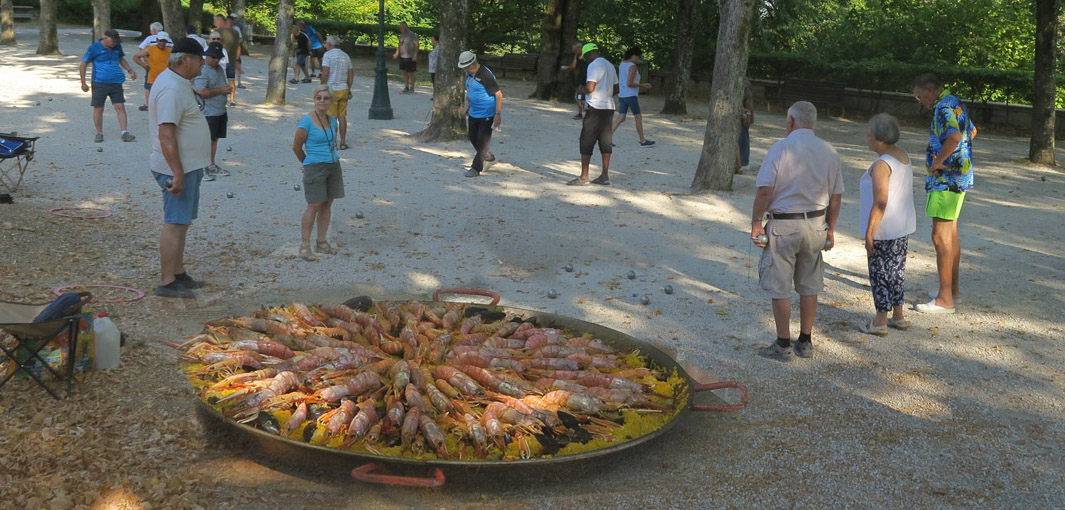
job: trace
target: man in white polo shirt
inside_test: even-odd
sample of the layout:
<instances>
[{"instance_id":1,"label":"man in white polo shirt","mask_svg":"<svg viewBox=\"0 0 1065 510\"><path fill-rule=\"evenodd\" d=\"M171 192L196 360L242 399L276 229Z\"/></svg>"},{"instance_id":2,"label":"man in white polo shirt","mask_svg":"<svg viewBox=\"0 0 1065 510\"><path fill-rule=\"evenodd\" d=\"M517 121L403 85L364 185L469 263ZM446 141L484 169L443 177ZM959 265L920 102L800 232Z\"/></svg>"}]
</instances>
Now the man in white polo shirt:
<instances>
[{"instance_id":1,"label":"man in white polo shirt","mask_svg":"<svg viewBox=\"0 0 1065 510\"><path fill-rule=\"evenodd\" d=\"M582 58L590 62L587 67L586 98L586 105L580 137L581 173L579 177L567 182L568 185L610 184L608 174L612 148L612 126L615 109L613 96L618 93L618 78L614 66L606 59L599 56L599 49L595 43L587 43L582 48ZM589 180L590 161L597 141L602 158L602 168L600 176L593 180Z\"/></svg>"}]
</instances>

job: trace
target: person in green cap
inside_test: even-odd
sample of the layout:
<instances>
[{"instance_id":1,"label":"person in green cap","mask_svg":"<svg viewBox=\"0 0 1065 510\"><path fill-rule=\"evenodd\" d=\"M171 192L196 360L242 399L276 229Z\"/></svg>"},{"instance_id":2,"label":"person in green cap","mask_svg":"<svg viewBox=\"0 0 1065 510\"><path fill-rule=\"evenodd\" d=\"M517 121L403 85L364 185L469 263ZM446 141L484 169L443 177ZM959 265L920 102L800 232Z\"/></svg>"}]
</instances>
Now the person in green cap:
<instances>
[{"instance_id":1,"label":"person in green cap","mask_svg":"<svg viewBox=\"0 0 1065 510\"><path fill-rule=\"evenodd\" d=\"M618 77L615 69L611 62L601 57L597 44L587 43L582 48L582 58L588 62L586 88L586 104L580 137L581 173L579 177L572 180L566 184L581 186L591 184L610 185L608 172L612 148L612 131L615 108L613 96L618 93ZM602 158L602 168L600 176L593 180L589 180L590 161L597 142Z\"/></svg>"}]
</instances>

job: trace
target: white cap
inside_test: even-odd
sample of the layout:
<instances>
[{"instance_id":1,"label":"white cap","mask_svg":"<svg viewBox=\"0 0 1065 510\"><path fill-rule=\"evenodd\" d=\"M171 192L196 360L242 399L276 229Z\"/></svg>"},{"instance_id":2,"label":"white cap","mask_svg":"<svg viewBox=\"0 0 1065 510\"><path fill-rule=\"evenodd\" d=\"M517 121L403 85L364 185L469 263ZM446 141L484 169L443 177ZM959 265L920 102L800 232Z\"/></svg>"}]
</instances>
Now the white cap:
<instances>
[{"instance_id":1,"label":"white cap","mask_svg":"<svg viewBox=\"0 0 1065 510\"><path fill-rule=\"evenodd\" d=\"M476 62L476 55L470 51L463 51L460 55L458 63L458 68L464 68Z\"/></svg>"},{"instance_id":2,"label":"white cap","mask_svg":"<svg viewBox=\"0 0 1065 510\"><path fill-rule=\"evenodd\" d=\"M156 34L156 41L160 40L164 40L168 42L172 42L172 41L169 35L166 31L161 31Z\"/></svg>"}]
</instances>

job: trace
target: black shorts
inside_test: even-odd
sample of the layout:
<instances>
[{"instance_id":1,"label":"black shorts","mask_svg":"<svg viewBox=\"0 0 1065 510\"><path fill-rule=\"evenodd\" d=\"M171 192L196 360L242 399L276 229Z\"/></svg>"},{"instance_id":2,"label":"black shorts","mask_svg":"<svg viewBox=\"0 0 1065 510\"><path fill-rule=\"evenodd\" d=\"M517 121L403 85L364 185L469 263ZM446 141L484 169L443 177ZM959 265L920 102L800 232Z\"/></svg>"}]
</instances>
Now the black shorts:
<instances>
[{"instance_id":1,"label":"black shorts","mask_svg":"<svg viewBox=\"0 0 1065 510\"><path fill-rule=\"evenodd\" d=\"M235 79L236 73L236 65L232 60L226 64L225 72L227 79L231 80Z\"/></svg>"},{"instance_id":2,"label":"black shorts","mask_svg":"<svg viewBox=\"0 0 1065 510\"><path fill-rule=\"evenodd\" d=\"M315 58L320 60L324 55L325 51L324 47L320 48L310 50L310 54L312 58Z\"/></svg>"},{"instance_id":3,"label":"black shorts","mask_svg":"<svg viewBox=\"0 0 1065 510\"><path fill-rule=\"evenodd\" d=\"M125 103L123 88L123 84L113 83L92 82L91 87L92 97L90 106L103 108L108 98L111 100L112 105L121 104Z\"/></svg>"},{"instance_id":4,"label":"black shorts","mask_svg":"<svg viewBox=\"0 0 1065 510\"><path fill-rule=\"evenodd\" d=\"M412 72L416 72L417 66L415 61L411 58L404 58L400 58L399 68L401 71Z\"/></svg>"},{"instance_id":5,"label":"black shorts","mask_svg":"<svg viewBox=\"0 0 1065 510\"><path fill-rule=\"evenodd\" d=\"M597 141L601 154L612 154L612 127L615 110L609 110L595 109L586 105L580 136L580 155L592 155Z\"/></svg>"},{"instance_id":6,"label":"black shorts","mask_svg":"<svg viewBox=\"0 0 1065 510\"><path fill-rule=\"evenodd\" d=\"M216 116L206 116L205 118L209 127L212 142L221 138L226 138L228 118L228 114L226 113Z\"/></svg>"}]
</instances>

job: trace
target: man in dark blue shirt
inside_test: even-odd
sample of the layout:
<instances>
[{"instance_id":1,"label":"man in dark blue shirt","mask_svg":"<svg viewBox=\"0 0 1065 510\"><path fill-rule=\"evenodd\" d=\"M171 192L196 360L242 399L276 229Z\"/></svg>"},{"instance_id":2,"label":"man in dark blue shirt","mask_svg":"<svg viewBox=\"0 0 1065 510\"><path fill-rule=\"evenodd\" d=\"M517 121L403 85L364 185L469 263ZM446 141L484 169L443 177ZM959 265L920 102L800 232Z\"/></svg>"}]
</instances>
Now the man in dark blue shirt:
<instances>
[{"instance_id":1,"label":"man in dark blue shirt","mask_svg":"<svg viewBox=\"0 0 1065 510\"><path fill-rule=\"evenodd\" d=\"M460 56L458 65L465 73L466 98L464 110L468 115L468 128L469 138L476 152L471 168L464 175L468 177L475 177L496 161L495 157L489 150L493 128L499 131L501 123L501 113L503 102L503 95L492 72L477 62L476 57L472 52L464 51Z\"/></svg>"},{"instance_id":2,"label":"man in dark blue shirt","mask_svg":"<svg viewBox=\"0 0 1065 510\"><path fill-rule=\"evenodd\" d=\"M86 81L86 73L89 63L93 66L91 85L92 94L93 120L96 131L94 141L101 144L104 140L103 129L103 113L105 102L109 97L115 110L121 133L121 139L125 142L134 141L136 137L127 131L127 117L124 105L123 85L125 80L124 69L129 73L131 79L136 80L136 72L125 59L118 32L112 29L105 31L104 37L94 43L86 50L79 67L82 92L90 92L90 86Z\"/></svg>"}]
</instances>

